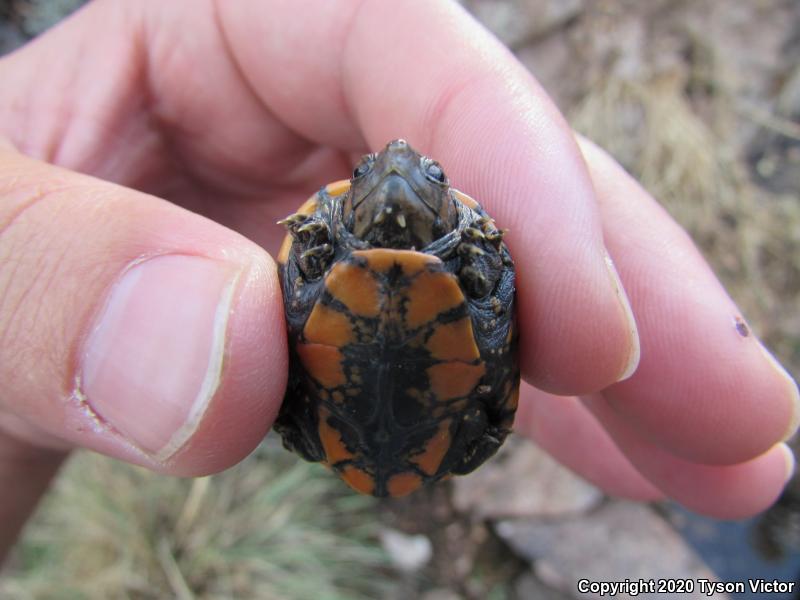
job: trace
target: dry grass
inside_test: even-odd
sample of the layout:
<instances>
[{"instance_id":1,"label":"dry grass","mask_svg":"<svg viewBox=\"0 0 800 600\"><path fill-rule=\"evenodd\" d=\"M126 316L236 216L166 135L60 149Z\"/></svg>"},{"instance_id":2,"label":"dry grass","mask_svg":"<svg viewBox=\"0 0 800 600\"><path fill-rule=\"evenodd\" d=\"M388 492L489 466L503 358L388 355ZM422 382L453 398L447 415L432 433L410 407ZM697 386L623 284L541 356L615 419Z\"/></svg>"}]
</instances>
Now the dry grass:
<instances>
[{"instance_id":1,"label":"dry grass","mask_svg":"<svg viewBox=\"0 0 800 600\"><path fill-rule=\"evenodd\" d=\"M196 599L252 598L267 599L343 599L385 597L389 584L386 557L377 544L373 499L354 495L321 467L296 460L280 448L268 447L235 468L216 476L191 481L162 477L85 452L73 458L26 533L17 557L18 566L0 585L0 597L8 599Z\"/></svg>"}]
</instances>

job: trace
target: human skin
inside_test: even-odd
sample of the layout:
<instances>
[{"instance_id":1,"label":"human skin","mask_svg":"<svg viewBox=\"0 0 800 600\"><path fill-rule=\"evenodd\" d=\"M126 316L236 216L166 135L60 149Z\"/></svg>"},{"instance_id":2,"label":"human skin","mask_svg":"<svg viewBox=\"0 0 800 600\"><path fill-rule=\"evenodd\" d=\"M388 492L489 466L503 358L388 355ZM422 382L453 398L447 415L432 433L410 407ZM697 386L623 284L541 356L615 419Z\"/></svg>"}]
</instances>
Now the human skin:
<instances>
[{"instance_id":1,"label":"human skin","mask_svg":"<svg viewBox=\"0 0 800 600\"><path fill-rule=\"evenodd\" d=\"M683 231L609 156L586 140L577 140L546 94L510 53L455 3L423 0L314 2L310 0L129 2L98 0L0 63L0 276L0 487L0 554L6 551L68 451L83 447L169 475L204 475L229 467L245 457L267 434L281 402L286 379L287 353L280 292L273 258L283 233L275 224L326 182L347 177L354 158L400 136L441 163L454 186L477 198L509 233L506 239L518 266L518 301L523 389L515 430L535 441L572 469L615 495L642 500L668 496L701 513L732 519L757 513L775 500L794 466L784 440L794 433L798 420L798 387L753 335L742 336L734 325L741 314Z\"/></svg>"}]
</instances>

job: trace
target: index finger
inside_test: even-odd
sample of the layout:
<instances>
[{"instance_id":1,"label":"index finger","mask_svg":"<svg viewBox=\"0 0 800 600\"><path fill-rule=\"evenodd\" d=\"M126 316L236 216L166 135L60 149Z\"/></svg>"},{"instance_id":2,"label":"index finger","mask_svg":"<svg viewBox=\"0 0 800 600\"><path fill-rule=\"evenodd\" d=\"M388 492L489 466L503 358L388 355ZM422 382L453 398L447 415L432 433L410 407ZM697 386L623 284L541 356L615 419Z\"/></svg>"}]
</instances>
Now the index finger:
<instances>
[{"instance_id":1,"label":"index finger","mask_svg":"<svg viewBox=\"0 0 800 600\"><path fill-rule=\"evenodd\" d=\"M593 188L569 128L542 90L510 53L455 3L417 0L391 4L378 1L324 3L282 0L270 3L219 3L220 26L243 76L265 104L294 130L318 142L350 150L381 147L389 139L401 137L441 162L455 186L479 200L502 226L512 229L506 239L516 260L522 372L539 387L559 393L581 393L602 388L631 374L639 361L638 336L628 301L605 251ZM260 8L265 18L252 18Z\"/></svg>"}]
</instances>

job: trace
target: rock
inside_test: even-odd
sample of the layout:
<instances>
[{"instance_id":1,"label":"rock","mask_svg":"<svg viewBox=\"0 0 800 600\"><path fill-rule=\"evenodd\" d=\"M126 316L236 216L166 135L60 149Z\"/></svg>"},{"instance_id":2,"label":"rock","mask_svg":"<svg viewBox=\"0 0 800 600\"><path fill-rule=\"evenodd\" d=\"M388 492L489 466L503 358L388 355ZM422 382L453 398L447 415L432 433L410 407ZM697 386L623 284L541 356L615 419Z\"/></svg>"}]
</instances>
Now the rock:
<instances>
[{"instance_id":1,"label":"rock","mask_svg":"<svg viewBox=\"0 0 800 600\"><path fill-rule=\"evenodd\" d=\"M426 592L420 596L420 600L461 600L461 596L452 590L440 588L438 588Z\"/></svg>"},{"instance_id":2,"label":"rock","mask_svg":"<svg viewBox=\"0 0 800 600\"><path fill-rule=\"evenodd\" d=\"M0 22L0 55L8 53L23 45L28 39L20 32L19 28L12 24L5 22Z\"/></svg>"},{"instance_id":3,"label":"rock","mask_svg":"<svg viewBox=\"0 0 800 600\"><path fill-rule=\"evenodd\" d=\"M695 586L692 593L675 594L675 598L728 598L722 594L709 596L700 592L698 580L718 581L716 577L677 533L648 506L626 501L610 501L590 514L563 519L554 522L540 519L506 520L496 524L496 531L516 552L534 564L534 571L539 579L548 585L577 598L600 597L600 594L582 593L578 592L578 582L583 579L591 581L608 581L676 579L691 579ZM645 591L638 598L662 598L671 596Z\"/></svg>"},{"instance_id":4,"label":"rock","mask_svg":"<svg viewBox=\"0 0 800 600\"><path fill-rule=\"evenodd\" d=\"M392 529L383 529L380 533L381 544L390 557L391 561L398 570L411 573L418 570L430 561L433 553L432 545L428 537L420 534L411 535Z\"/></svg>"},{"instance_id":5,"label":"rock","mask_svg":"<svg viewBox=\"0 0 800 600\"><path fill-rule=\"evenodd\" d=\"M546 453L533 444L520 438L511 438L492 461L470 475L453 480L453 503L459 511L481 518L493 519L507 517L552 517L580 513L598 505L603 496L597 488L581 479L559 464Z\"/></svg>"},{"instance_id":6,"label":"rock","mask_svg":"<svg viewBox=\"0 0 800 600\"><path fill-rule=\"evenodd\" d=\"M508 46L516 47L526 42L544 35L561 26L579 14L583 8L584 0L463 0L462 4L480 21Z\"/></svg>"},{"instance_id":7,"label":"rock","mask_svg":"<svg viewBox=\"0 0 800 600\"><path fill-rule=\"evenodd\" d=\"M512 598L515 600L568 600L571 596L547 586L531 573L525 573L518 578L514 585Z\"/></svg>"}]
</instances>

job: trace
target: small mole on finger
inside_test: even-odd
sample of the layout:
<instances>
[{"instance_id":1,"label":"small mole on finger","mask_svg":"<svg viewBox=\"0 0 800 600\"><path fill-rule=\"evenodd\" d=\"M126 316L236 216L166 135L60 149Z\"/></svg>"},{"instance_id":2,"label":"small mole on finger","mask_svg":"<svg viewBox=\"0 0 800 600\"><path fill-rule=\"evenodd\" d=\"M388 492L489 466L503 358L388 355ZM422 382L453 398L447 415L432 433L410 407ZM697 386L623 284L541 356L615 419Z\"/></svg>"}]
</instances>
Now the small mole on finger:
<instances>
[{"instance_id":1,"label":"small mole on finger","mask_svg":"<svg viewBox=\"0 0 800 600\"><path fill-rule=\"evenodd\" d=\"M740 336L744 337L748 337L750 333L749 328L742 317L737 315L734 319L735 327Z\"/></svg>"}]
</instances>

